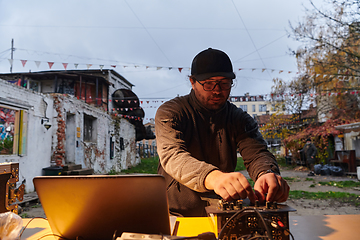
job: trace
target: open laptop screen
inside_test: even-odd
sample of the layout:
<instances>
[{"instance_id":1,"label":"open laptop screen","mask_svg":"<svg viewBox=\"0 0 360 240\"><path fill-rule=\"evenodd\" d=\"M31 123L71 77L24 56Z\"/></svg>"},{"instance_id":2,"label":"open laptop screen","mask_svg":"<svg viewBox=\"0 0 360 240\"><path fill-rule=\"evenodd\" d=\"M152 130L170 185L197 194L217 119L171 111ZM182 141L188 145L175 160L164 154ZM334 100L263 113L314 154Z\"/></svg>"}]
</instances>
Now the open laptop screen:
<instances>
[{"instance_id":1,"label":"open laptop screen","mask_svg":"<svg viewBox=\"0 0 360 240\"><path fill-rule=\"evenodd\" d=\"M168 206L165 182L163 177L159 175L118 175L114 176L102 175L80 176L49 176L35 177L33 181L41 203L48 220L53 233L68 239L112 239L115 237L121 236L122 232L127 232L170 235L170 228Z\"/></svg>"}]
</instances>

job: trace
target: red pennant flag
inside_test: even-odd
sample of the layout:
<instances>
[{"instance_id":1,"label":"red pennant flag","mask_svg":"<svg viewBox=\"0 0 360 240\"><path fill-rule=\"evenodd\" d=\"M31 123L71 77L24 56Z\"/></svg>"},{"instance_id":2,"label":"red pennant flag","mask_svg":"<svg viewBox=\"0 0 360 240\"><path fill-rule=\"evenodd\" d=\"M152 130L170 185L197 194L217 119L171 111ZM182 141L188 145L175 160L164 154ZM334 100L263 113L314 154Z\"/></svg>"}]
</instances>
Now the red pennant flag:
<instances>
[{"instance_id":1,"label":"red pennant flag","mask_svg":"<svg viewBox=\"0 0 360 240\"><path fill-rule=\"evenodd\" d=\"M143 101L140 101L141 104L143 104Z\"/></svg>"},{"instance_id":2,"label":"red pennant flag","mask_svg":"<svg viewBox=\"0 0 360 240\"><path fill-rule=\"evenodd\" d=\"M64 67L65 71L67 68L68 63L62 63Z\"/></svg>"},{"instance_id":3,"label":"red pennant flag","mask_svg":"<svg viewBox=\"0 0 360 240\"><path fill-rule=\"evenodd\" d=\"M111 65L111 67L116 68L116 65Z\"/></svg>"},{"instance_id":4,"label":"red pennant flag","mask_svg":"<svg viewBox=\"0 0 360 240\"><path fill-rule=\"evenodd\" d=\"M21 60L22 66L25 67L25 63L26 65L27 60Z\"/></svg>"},{"instance_id":5,"label":"red pennant flag","mask_svg":"<svg viewBox=\"0 0 360 240\"><path fill-rule=\"evenodd\" d=\"M181 73L181 72L183 68L178 68L179 72Z\"/></svg>"},{"instance_id":6,"label":"red pennant flag","mask_svg":"<svg viewBox=\"0 0 360 240\"><path fill-rule=\"evenodd\" d=\"M48 62L49 68L51 69L54 63L55 62Z\"/></svg>"}]
</instances>

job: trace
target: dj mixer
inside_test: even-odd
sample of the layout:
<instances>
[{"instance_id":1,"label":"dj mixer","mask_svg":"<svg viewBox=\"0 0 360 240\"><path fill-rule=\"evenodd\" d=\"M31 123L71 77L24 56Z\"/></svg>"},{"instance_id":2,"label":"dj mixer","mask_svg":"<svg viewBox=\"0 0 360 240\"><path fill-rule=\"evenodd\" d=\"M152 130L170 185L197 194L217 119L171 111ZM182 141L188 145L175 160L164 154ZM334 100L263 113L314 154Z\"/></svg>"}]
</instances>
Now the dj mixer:
<instances>
[{"instance_id":1,"label":"dj mixer","mask_svg":"<svg viewBox=\"0 0 360 240\"><path fill-rule=\"evenodd\" d=\"M265 239L282 240L289 240L291 235L289 228L289 217L288 213L296 210L284 204L279 204L275 202L266 202L262 205L257 201L252 205L248 199L244 200L239 200L231 202L227 202L223 200L213 199L207 202L211 203L206 209L207 213L214 221L216 225L218 239L225 240Z\"/></svg>"}]
</instances>

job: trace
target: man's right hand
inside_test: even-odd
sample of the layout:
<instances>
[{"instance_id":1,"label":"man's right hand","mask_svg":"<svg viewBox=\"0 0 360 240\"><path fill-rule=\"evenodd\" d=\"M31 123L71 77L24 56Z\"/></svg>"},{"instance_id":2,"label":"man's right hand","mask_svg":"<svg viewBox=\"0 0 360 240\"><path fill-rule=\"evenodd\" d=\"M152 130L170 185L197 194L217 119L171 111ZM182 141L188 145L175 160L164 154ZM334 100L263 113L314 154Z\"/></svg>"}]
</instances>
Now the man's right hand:
<instances>
[{"instance_id":1,"label":"man's right hand","mask_svg":"<svg viewBox=\"0 0 360 240\"><path fill-rule=\"evenodd\" d=\"M232 200L249 198L251 202L255 202L256 196L251 186L248 181L244 175L238 172L225 173L218 170L213 170L215 171L210 172L205 179L205 187L209 190L213 190L217 194L227 201L232 201Z\"/></svg>"}]
</instances>

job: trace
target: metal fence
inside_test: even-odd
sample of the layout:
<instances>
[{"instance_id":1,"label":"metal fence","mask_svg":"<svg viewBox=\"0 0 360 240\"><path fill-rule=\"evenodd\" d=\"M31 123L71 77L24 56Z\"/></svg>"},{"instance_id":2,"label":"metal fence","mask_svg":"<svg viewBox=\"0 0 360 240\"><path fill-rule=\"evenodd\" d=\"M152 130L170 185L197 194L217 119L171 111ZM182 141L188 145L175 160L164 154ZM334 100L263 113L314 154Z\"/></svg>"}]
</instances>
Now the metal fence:
<instances>
[{"instance_id":1,"label":"metal fence","mask_svg":"<svg viewBox=\"0 0 360 240\"><path fill-rule=\"evenodd\" d=\"M137 151L140 157L143 158L157 157L158 156L157 151L157 147L152 145L137 145Z\"/></svg>"}]
</instances>

